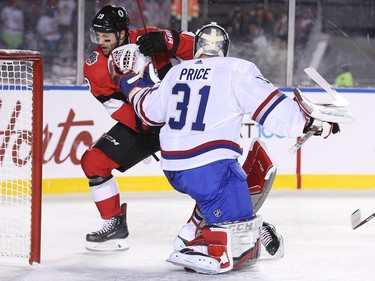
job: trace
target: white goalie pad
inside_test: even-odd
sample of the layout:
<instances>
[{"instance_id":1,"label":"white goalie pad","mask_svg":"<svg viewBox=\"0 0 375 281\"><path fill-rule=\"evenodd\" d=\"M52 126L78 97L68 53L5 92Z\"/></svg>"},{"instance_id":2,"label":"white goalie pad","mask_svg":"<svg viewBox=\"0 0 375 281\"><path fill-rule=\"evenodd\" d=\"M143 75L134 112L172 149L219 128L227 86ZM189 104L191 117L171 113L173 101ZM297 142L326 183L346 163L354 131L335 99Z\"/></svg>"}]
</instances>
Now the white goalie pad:
<instances>
[{"instance_id":1,"label":"white goalie pad","mask_svg":"<svg viewBox=\"0 0 375 281\"><path fill-rule=\"evenodd\" d=\"M340 123L350 123L354 121L354 117L349 109L347 105L343 105L344 103L337 104L337 102L328 103L324 103L318 102L303 96L301 91L295 87L294 92L296 100L304 112L309 116L319 120L323 122Z\"/></svg>"},{"instance_id":2,"label":"white goalie pad","mask_svg":"<svg viewBox=\"0 0 375 281\"><path fill-rule=\"evenodd\" d=\"M108 59L108 69L112 77L115 74L114 69L116 67L118 73L124 74L131 71L137 74L137 79L143 76L146 65L151 62L151 58L142 54L139 50L138 45L134 44L127 44L114 49Z\"/></svg>"},{"instance_id":3,"label":"white goalie pad","mask_svg":"<svg viewBox=\"0 0 375 281\"><path fill-rule=\"evenodd\" d=\"M234 262L234 268L244 265L248 266L256 263L260 256L260 239L261 231L263 220L261 216L257 215L250 220L233 223L226 224L222 225L222 226L232 230L232 244L231 242L232 249L231 249Z\"/></svg>"}]
</instances>

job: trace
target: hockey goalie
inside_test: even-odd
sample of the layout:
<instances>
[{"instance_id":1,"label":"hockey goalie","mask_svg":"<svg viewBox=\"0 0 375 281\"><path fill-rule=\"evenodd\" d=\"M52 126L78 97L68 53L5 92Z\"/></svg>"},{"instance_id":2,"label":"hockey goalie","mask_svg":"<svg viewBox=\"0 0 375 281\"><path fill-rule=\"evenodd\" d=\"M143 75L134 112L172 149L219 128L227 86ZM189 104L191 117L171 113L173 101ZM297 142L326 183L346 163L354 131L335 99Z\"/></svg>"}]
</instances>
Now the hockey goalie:
<instances>
[{"instance_id":1,"label":"hockey goalie","mask_svg":"<svg viewBox=\"0 0 375 281\"><path fill-rule=\"evenodd\" d=\"M294 88L295 99L305 113L308 121L304 130L305 135L301 139L303 140L296 143L290 150L293 154L307 139L313 135L327 138L331 133L335 134L340 131L339 123L349 123L354 121L354 118L350 111L346 102L338 93L333 95L334 99L332 103L324 103L313 101L304 96L300 90ZM247 175L247 181L255 214L260 209L267 197L271 189L276 176L277 168L269 154L265 145L259 138L254 138L252 142L246 159L243 164L243 168ZM205 224L205 221L197 206L196 206L190 218L180 231L174 242L175 249L182 249L190 244L199 233L202 228ZM263 222L261 230L261 241L269 254L278 258L283 257L284 253L284 249L283 236L277 232L273 225ZM251 264L253 260L249 259L245 264ZM236 268L236 260L234 257L235 266Z\"/></svg>"},{"instance_id":2,"label":"hockey goalie","mask_svg":"<svg viewBox=\"0 0 375 281\"><path fill-rule=\"evenodd\" d=\"M201 56L205 51L204 46L213 46L226 38L225 31L214 23L201 28L211 32L202 32L202 42L196 41L197 53L202 60L186 61L172 68L163 81L155 83L152 78L152 63L147 63L142 73L131 67L137 64L113 60L115 64L113 74L114 79L136 111L139 117L147 124L165 124L160 133L162 156L162 167L169 181L176 190L190 195L196 201L198 206L191 219L181 230L175 242L175 250L166 261L201 273L212 274L223 273L243 265L253 264L259 259L262 219L257 213L272 186L276 170L259 140L254 141L243 167L234 171L232 180L237 181L239 177L243 178L243 171L248 175L246 195L236 197L237 201L229 200L233 195L227 192L238 192L233 188L227 189L223 199L225 203L217 207L208 207L209 202L197 197L212 186L201 184L206 181L215 186L211 178L217 179L216 169L208 170L198 178L191 180L190 176L196 177L195 169L205 168L218 160L194 167L202 158L195 152L204 147L202 154L210 152L208 145L223 139L231 143L231 146L220 146L221 152L233 153L233 160L241 153L236 150L239 133L232 128L238 128L244 113L250 113L252 119L271 131L278 134L293 137L305 133L304 140L313 135L327 137L340 131L339 123L351 123L354 119L348 107L336 97L332 103L319 103L306 98L299 89L295 89L295 99L288 97L266 80L252 63L233 58L211 60ZM189 98L204 103L206 112L214 113L214 118L203 119L202 107L195 109L190 121L196 129L193 134L182 131L186 116L186 111L195 107L189 105ZM252 215L249 219L226 220L223 216L222 209L228 214L247 208L246 204L250 207ZM177 110L182 112L179 119L165 113L167 109ZM132 46L126 46L129 53L126 57L135 58L137 51L131 51ZM219 77L237 77L241 80L223 81ZM225 56L226 49L220 50L214 56ZM210 87L218 90L208 97ZM207 81L194 84L197 77ZM217 114L219 108L229 116ZM114 50L113 57L124 50ZM180 186L197 193L184 191ZM184 175L185 171L190 175L188 180ZM218 74L210 76L211 70ZM198 93L198 98L189 96ZM244 181L239 185L242 191ZM249 196L248 188L254 196ZM241 73L237 70L241 64ZM216 196L222 196L215 191Z\"/></svg>"}]
</instances>

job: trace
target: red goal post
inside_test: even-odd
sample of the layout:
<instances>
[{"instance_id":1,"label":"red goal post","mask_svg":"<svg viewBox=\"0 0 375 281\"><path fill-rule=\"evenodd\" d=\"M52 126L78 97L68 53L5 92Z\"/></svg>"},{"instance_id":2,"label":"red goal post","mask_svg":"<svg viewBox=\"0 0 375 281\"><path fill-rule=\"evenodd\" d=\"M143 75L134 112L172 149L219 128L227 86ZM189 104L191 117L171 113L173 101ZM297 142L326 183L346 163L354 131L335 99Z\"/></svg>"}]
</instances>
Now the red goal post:
<instances>
[{"instance_id":1,"label":"red goal post","mask_svg":"<svg viewBox=\"0 0 375 281\"><path fill-rule=\"evenodd\" d=\"M29 258L29 264L40 263L41 239L42 157L43 111L43 62L41 54L35 51L21 50L0 50L0 211L0 256Z\"/></svg>"}]
</instances>

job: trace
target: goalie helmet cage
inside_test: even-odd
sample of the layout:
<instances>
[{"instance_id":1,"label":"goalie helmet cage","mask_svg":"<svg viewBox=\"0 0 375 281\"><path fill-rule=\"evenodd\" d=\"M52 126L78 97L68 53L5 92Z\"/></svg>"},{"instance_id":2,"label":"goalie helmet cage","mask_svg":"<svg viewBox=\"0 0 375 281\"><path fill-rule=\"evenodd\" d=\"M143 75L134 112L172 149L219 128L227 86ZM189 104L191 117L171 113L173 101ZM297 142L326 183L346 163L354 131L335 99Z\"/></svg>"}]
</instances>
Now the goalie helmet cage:
<instances>
[{"instance_id":1,"label":"goalie helmet cage","mask_svg":"<svg viewBox=\"0 0 375 281\"><path fill-rule=\"evenodd\" d=\"M0 256L29 258L29 264L40 263L41 238L42 156L43 97L43 61L40 52L21 50L0 50L0 188Z\"/></svg>"}]
</instances>

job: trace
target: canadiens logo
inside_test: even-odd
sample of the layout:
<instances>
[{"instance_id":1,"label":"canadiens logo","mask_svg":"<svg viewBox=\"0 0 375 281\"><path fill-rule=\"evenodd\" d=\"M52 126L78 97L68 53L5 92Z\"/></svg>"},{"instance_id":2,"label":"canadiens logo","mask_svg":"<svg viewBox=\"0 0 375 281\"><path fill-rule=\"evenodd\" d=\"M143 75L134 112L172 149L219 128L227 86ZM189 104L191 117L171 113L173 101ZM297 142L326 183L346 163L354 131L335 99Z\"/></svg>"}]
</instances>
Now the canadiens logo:
<instances>
[{"instance_id":1,"label":"canadiens logo","mask_svg":"<svg viewBox=\"0 0 375 281\"><path fill-rule=\"evenodd\" d=\"M95 51L93 52L92 52L88 58L87 57L86 64L90 66L97 62L99 54L99 53Z\"/></svg>"}]
</instances>

